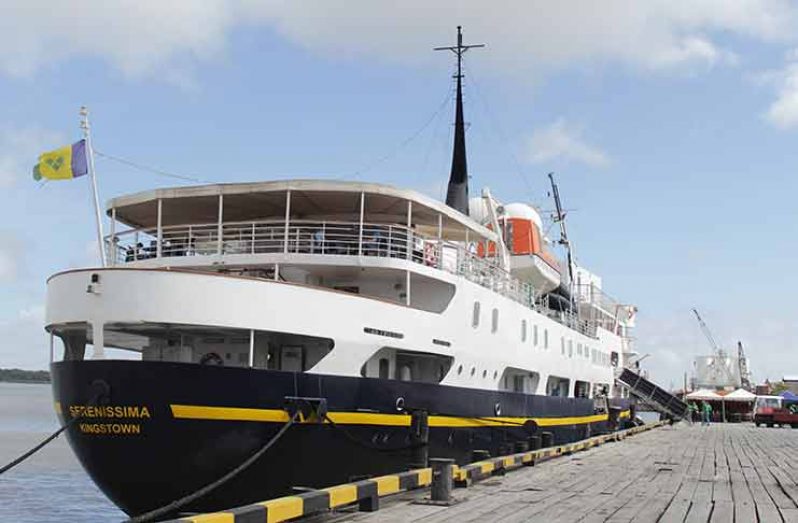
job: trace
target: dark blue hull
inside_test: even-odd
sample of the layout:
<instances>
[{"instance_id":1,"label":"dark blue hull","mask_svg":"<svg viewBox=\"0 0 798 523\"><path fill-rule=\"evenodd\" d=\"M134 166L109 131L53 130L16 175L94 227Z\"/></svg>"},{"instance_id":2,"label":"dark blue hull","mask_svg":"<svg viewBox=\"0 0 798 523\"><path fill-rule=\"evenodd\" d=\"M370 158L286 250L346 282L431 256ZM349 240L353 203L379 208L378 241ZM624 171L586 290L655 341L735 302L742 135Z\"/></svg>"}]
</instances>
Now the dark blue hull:
<instances>
[{"instance_id":1,"label":"dark blue hull","mask_svg":"<svg viewBox=\"0 0 798 523\"><path fill-rule=\"evenodd\" d=\"M461 464L469 462L473 450L488 450L494 456L506 451L516 442L543 431L553 432L555 443L574 441L607 430L606 416L595 415L593 400L528 395L508 392L484 391L430 384L164 362L90 361L65 361L52 364L54 398L63 424L80 415L67 432L70 444L88 473L106 495L123 510L133 516L166 504L220 478L261 448L285 424L286 397L325 398L333 424L309 420L292 426L274 446L244 472L209 495L182 509L188 511L211 511L288 494L292 487L322 487L370 476L406 470L417 463L418 447L411 436L410 415L397 410L397 401L407 409L418 409L429 413L429 457L451 457ZM98 407L92 404L100 396Z\"/></svg>"}]
</instances>

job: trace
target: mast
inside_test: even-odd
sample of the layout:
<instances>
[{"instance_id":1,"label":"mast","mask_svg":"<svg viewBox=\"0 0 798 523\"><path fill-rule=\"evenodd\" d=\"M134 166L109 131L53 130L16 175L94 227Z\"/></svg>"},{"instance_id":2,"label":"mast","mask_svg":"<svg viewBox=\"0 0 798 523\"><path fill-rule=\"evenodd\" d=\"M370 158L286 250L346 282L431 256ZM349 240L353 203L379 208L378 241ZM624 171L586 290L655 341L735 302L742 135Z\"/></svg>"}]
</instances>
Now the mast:
<instances>
[{"instance_id":1,"label":"mast","mask_svg":"<svg viewBox=\"0 0 798 523\"><path fill-rule=\"evenodd\" d=\"M566 214L562 207L558 187L554 179L553 172L549 172L548 175L552 189L552 195L554 199L556 210L556 214L554 217L554 221L560 224L560 236L559 243L566 248L568 268L568 274L570 279L569 288L571 292L571 299L573 299L574 273L574 263L571 243L568 237L565 219Z\"/></svg>"},{"instance_id":2,"label":"mast","mask_svg":"<svg viewBox=\"0 0 798 523\"><path fill-rule=\"evenodd\" d=\"M485 44L463 45L462 26L457 26L457 46L438 47L433 50L450 50L457 56L456 91L456 103L455 126L451 172L447 191L446 204L464 214L469 215L468 204L469 204L467 163L462 93L462 61L463 55L468 49L485 47Z\"/></svg>"}]
</instances>

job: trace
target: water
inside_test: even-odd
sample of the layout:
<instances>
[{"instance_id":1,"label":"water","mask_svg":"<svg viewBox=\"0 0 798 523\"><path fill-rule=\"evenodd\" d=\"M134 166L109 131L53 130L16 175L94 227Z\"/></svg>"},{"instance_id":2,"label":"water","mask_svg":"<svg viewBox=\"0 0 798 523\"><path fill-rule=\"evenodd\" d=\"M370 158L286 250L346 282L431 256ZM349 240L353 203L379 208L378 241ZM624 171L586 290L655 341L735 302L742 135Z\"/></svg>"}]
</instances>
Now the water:
<instances>
[{"instance_id":1,"label":"water","mask_svg":"<svg viewBox=\"0 0 798 523\"><path fill-rule=\"evenodd\" d=\"M115 507L94 484L82 468L69 447L66 438L63 434L32 457L0 476L0 521L56 523L69 522L118 522L126 519L125 514ZM53 407L50 385L0 383L0 466L4 465L36 444L59 428Z\"/></svg>"}]
</instances>

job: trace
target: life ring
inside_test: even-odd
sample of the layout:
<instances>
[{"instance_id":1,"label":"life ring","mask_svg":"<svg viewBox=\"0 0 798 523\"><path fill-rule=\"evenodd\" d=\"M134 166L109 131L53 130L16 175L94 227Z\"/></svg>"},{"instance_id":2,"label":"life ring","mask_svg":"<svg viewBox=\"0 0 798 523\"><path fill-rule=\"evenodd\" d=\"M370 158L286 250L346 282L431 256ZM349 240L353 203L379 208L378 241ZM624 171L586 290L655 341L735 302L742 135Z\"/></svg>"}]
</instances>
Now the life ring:
<instances>
[{"instance_id":1,"label":"life ring","mask_svg":"<svg viewBox=\"0 0 798 523\"><path fill-rule=\"evenodd\" d=\"M431 266L437 266L437 256L434 245L430 243L426 243L424 246L424 260L426 265Z\"/></svg>"},{"instance_id":2,"label":"life ring","mask_svg":"<svg viewBox=\"0 0 798 523\"><path fill-rule=\"evenodd\" d=\"M213 352L205 353L201 358L199 363L202 365L216 365L221 366L225 364L221 356L217 353Z\"/></svg>"}]
</instances>

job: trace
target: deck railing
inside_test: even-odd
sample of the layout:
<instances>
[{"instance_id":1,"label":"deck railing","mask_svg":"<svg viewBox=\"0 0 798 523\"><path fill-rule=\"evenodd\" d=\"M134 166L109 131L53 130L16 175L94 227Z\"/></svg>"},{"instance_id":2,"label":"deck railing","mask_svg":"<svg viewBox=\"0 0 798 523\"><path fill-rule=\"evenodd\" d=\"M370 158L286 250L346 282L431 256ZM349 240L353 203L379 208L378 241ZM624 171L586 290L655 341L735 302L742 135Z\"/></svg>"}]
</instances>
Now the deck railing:
<instances>
[{"instance_id":1,"label":"deck railing","mask_svg":"<svg viewBox=\"0 0 798 523\"><path fill-rule=\"evenodd\" d=\"M510 298L530 308L536 308L535 292L532 285L514 278L488 258L478 257L475 243L452 242L425 235L405 226L386 224L357 223L330 221L318 222L291 220L289 225L282 221L236 222L161 227L160 239L156 229L140 229L121 232L107 239L112 265L151 259L229 255L287 254L337 256L371 256L403 259L458 275Z\"/></svg>"}]
</instances>

